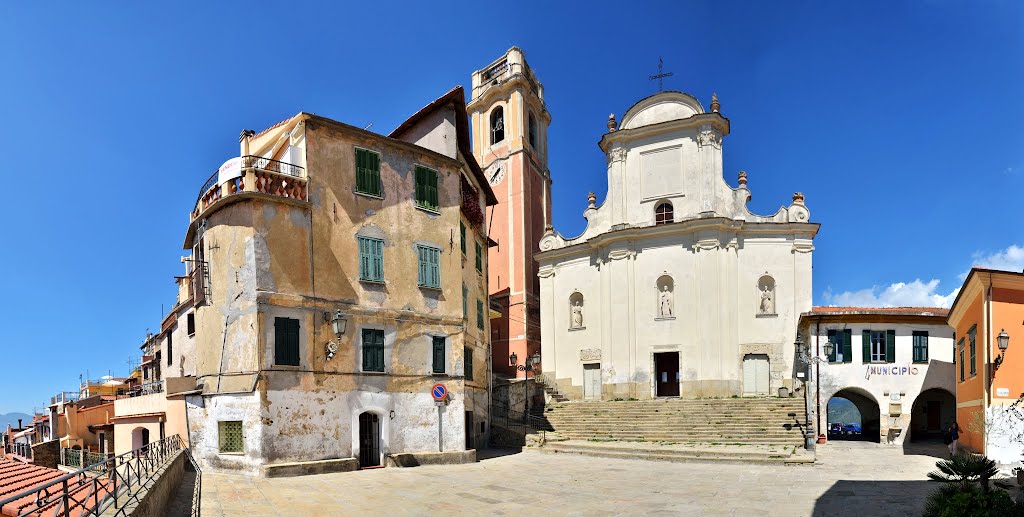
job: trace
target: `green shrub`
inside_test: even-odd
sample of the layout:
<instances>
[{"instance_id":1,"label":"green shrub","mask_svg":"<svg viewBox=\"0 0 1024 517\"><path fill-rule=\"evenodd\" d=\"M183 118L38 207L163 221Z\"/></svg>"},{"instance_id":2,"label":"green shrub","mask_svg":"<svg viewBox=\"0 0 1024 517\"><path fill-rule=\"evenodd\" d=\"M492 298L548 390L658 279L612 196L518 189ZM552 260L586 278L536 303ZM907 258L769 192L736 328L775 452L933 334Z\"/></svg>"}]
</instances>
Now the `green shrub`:
<instances>
[{"instance_id":1,"label":"green shrub","mask_svg":"<svg viewBox=\"0 0 1024 517\"><path fill-rule=\"evenodd\" d=\"M966 489L957 484L949 484L937 490L930 495L923 513L923 517L1012 517L1024 515L1024 504L1015 503L1008 493L1002 490L992 490L987 492L974 485Z\"/></svg>"}]
</instances>

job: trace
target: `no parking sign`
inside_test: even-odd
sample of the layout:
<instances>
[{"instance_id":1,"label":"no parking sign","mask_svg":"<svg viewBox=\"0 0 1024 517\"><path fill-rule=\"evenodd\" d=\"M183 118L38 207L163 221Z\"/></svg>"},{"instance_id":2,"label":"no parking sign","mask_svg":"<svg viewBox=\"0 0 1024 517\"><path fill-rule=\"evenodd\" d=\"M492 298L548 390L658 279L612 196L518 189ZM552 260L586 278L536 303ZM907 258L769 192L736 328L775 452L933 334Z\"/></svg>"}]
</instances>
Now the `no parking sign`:
<instances>
[{"instance_id":1,"label":"no parking sign","mask_svg":"<svg viewBox=\"0 0 1024 517\"><path fill-rule=\"evenodd\" d=\"M435 383L431 390L431 394L434 400L438 402L444 401L448 395L448 391L444 384L440 383Z\"/></svg>"}]
</instances>

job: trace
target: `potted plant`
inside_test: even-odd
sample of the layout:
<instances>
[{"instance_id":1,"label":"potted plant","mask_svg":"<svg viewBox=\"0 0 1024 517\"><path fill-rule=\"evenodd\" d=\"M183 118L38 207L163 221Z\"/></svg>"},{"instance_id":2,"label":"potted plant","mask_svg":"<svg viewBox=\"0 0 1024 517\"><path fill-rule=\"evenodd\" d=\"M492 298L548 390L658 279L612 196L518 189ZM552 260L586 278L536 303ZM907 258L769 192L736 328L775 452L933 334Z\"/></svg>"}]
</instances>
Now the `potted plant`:
<instances>
[{"instance_id":1,"label":"potted plant","mask_svg":"<svg viewBox=\"0 0 1024 517\"><path fill-rule=\"evenodd\" d=\"M826 443L826 435L824 434L819 434L817 439L817 443L819 444L823 444Z\"/></svg>"}]
</instances>

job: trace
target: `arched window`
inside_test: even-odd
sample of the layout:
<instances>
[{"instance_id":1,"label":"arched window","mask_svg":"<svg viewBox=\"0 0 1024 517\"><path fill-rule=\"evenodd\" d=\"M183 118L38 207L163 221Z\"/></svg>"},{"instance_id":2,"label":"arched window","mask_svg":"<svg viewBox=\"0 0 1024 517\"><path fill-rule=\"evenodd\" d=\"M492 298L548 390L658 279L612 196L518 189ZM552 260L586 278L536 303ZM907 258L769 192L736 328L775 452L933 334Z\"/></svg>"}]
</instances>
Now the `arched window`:
<instances>
[{"instance_id":1,"label":"arched window","mask_svg":"<svg viewBox=\"0 0 1024 517\"><path fill-rule=\"evenodd\" d=\"M495 144L504 140L504 123L503 108L499 106L492 111L490 116L491 132L491 145Z\"/></svg>"},{"instance_id":2,"label":"arched window","mask_svg":"<svg viewBox=\"0 0 1024 517\"><path fill-rule=\"evenodd\" d=\"M531 147L535 149L537 148L537 136L536 134L537 130L535 118L532 112L528 114L528 140Z\"/></svg>"},{"instance_id":3,"label":"arched window","mask_svg":"<svg viewBox=\"0 0 1024 517\"><path fill-rule=\"evenodd\" d=\"M672 204L668 202L658 204L655 210L655 224L660 225L670 223L674 221L673 208Z\"/></svg>"}]
</instances>

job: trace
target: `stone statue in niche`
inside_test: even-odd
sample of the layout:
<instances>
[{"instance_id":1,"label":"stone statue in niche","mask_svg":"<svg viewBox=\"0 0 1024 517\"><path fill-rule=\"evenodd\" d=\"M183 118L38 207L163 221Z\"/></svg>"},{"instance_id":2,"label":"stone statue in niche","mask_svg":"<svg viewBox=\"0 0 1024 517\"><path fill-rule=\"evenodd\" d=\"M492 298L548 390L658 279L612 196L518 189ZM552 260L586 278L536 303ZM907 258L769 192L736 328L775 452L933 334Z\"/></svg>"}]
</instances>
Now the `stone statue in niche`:
<instances>
[{"instance_id":1,"label":"stone statue in niche","mask_svg":"<svg viewBox=\"0 0 1024 517\"><path fill-rule=\"evenodd\" d=\"M583 309L581 301L576 300L574 304L571 309L572 313L572 328L583 328Z\"/></svg>"},{"instance_id":2,"label":"stone statue in niche","mask_svg":"<svg viewBox=\"0 0 1024 517\"><path fill-rule=\"evenodd\" d=\"M673 316L673 294L667 285L664 285L660 294L659 316L664 317L669 317Z\"/></svg>"},{"instance_id":3,"label":"stone statue in niche","mask_svg":"<svg viewBox=\"0 0 1024 517\"><path fill-rule=\"evenodd\" d=\"M768 285L765 285L761 294L760 311L761 314L773 314L774 312L773 294L770 290Z\"/></svg>"}]
</instances>

